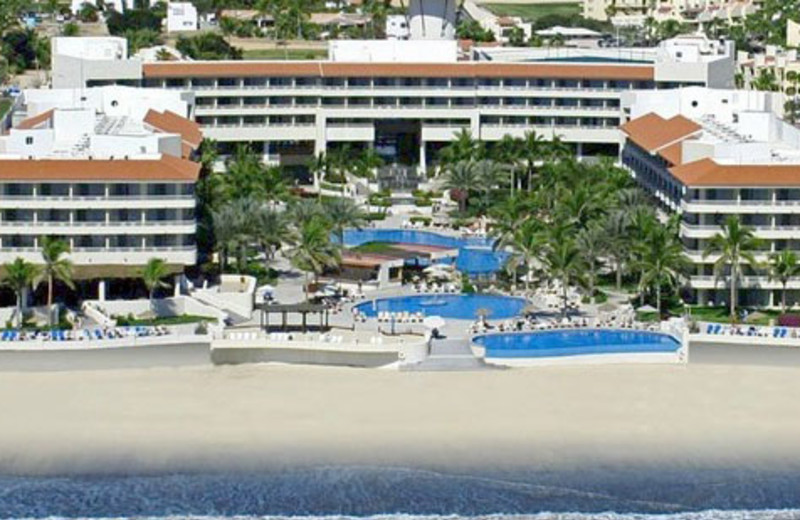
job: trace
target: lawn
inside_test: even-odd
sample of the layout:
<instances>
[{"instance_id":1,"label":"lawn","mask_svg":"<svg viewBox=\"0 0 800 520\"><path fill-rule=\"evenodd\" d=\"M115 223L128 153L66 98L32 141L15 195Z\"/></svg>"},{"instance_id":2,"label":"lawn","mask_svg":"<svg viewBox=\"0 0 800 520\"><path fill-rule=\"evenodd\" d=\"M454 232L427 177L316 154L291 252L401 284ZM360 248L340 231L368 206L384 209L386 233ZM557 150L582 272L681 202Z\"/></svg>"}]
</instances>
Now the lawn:
<instances>
[{"instance_id":1,"label":"lawn","mask_svg":"<svg viewBox=\"0 0 800 520\"><path fill-rule=\"evenodd\" d=\"M215 321L216 319L211 317L192 315L179 315L181 316L161 317L150 319L139 319L120 316L116 317L118 326L149 326L172 325L176 325Z\"/></svg>"},{"instance_id":2,"label":"lawn","mask_svg":"<svg viewBox=\"0 0 800 520\"><path fill-rule=\"evenodd\" d=\"M384 254L392 251L394 248L393 244L384 242L370 242L357 246L351 250L358 253L371 254Z\"/></svg>"},{"instance_id":3,"label":"lawn","mask_svg":"<svg viewBox=\"0 0 800 520\"><path fill-rule=\"evenodd\" d=\"M248 60L315 60L327 58L327 49L281 49L256 49L243 51L243 59Z\"/></svg>"},{"instance_id":4,"label":"lawn","mask_svg":"<svg viewBox=\"0 0 800 520\"><path fill-rule=\"evenodd\" d=\"M723 307L717 306L713 307L703 306L694 306L688 308L693 319L697 321L721 323L730 323L730 318L728 307ZM781 315L780 311L774 310L757 310L763 317L753 320L746 320L747 324L760 325L769 325L769 321L777 322L777 318ZM751 313L756 311L753 309L747 309Z\"/></svg>"},{"instance_id":5,"label":"lawn","mask_svg":"<svg viewBox=\"0 0 800 520\"><path fill-rule=\"evenodd\" d=\"M483 7L498 16L513 16L520 17L527 21L535 21L542 17L552 15L559 15L567 17L580 15L583 11L580 3L529 4L504 4L500 3L496 4L482 4Z\"/></svg>"}]
</instances>

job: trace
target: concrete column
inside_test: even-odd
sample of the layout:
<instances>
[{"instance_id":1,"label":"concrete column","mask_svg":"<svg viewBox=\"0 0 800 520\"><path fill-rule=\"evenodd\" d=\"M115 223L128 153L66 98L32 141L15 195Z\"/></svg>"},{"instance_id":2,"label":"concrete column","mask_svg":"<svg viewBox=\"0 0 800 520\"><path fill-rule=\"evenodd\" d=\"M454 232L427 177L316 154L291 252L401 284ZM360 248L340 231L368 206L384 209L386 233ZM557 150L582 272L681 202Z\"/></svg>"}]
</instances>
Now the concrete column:
<instances>
[{"instance_id":1,"label":"concrete column","mask_svg":"<svg viewBox=\"0 0 800 520\"><path fill-rule=\"evenodd\" d=\"M427 170L426 144L424 141L420 141L419 158L419 169L420 173L424 175Z\"/></svg>"},{"instance_id":2,"label":"concrete column","mask_svg":"<svg viewBox=\"0 0 800 520\"><path fill-rule=\"evenodd\" d=\"M106 299L106 281L101 279L98 283L98 300L101 301L105 301Z\"/></svg>"},{"instance_id":3,"label":"concrete column","mask_svg":"<svg viewBox=\"0 0 800 520\"><path fill-rule=\"evenodd\" d=\"M182 274L176 274L174 278L174 297L177 297L181 295L181 288L183 285L184 279L184 275Z\"/></svg>"},{"instance_id":4,"label":"concrete column","mask_svg":"<svg viewBox=\"0 0 800 520\"><path fill-rule=\"evenodd\" d=\"M769 290L769 307L771 308L775 307L775 295L773 290Z\"/></svg>"}]
</instances>

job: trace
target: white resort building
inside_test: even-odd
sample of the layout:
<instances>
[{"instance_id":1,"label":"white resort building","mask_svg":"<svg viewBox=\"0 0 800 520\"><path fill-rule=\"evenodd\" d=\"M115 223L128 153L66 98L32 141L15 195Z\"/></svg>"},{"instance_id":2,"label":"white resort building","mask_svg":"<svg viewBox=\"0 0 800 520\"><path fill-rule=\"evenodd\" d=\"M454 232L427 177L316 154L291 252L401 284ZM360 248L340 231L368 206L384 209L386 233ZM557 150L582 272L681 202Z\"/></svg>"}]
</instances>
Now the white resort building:
<instances>
[{"instance_id":1,"label":"white resort building","mask_svg":"<svg viewBox=\"0 0 800 520\"><path fill-rule=\"evenodd\" d=\"M669 92L635 92L624 96L623 103L631 118L622 128L627 137L622 153L622 159L640 185L657 199L665 211L681 214L681 236L687 253L694 265L690 283L695 300L703 305L728 303L727 278L716 279L712 270L716 256L702 257L710 239L722 230L720 226L729 215L738 215L744 225L752 228L763 243L755 258L766 263L770 253L786 250L800 251L800 130L782 121L776 114L782 101L779 93L686 88ZM763 270L745 266L739 296L741 304L774 306L780 303L780 282L770 279ZM789 281L789 303L800 302L800 279Z\"/></svg>"},{"instance_id":2,"label":"white resort building","mask_svg":"<svg viewBox=\"0 0 800 520\"><path fill-rule=\"evenodd\" d=\"M732 89L734 78L733 44L696 37L681 37L648 49L476 49L470 61L459 61L456 41L333 41L328 61L188 61L150 62L127 58L125 39L55 38L53 45L53 84L55 88L80 88L111 84L158 88L195 96L194 118L206 136L217 141L222 156L229 154L237 143L246 143L263 152L263 159L302 170L317 153L347 144L354 149L374 147L387 163L406 167L407 173L422 172L435 163L440 149L448 144L460 130L469 130L474 137L493 143L506 135L521 136L530 129L548 137L557 135L574 146L578 155L617 155L621 138L618 128L625 116L620 104L622 93L636 89L665 89L693 85ZM83 47L92 49L90 55L83 54Z\"/></svg>"},{"instance_id":3,"label":"white resort building","mask_svg":"<svg viewBox=\"0 0 800 520\"><path fill-rule=\"evenodd\" d=\"M40 236L57 236L69 242L77 279L136 278L140 269L153 257L164 259L174 273L182 273L185 267L196 264L195 186L200 166L190 159L203 137L197 125L184 117L189 114L191 105L176 92L162 92L122 87L106 87L86 90L42 90L25 92L23 111L8 134L0 137L0 263L10 262L18 257L41 263ZM100 297L105 294L105 283L100 282Z\"/></svg>"}]
</instances>

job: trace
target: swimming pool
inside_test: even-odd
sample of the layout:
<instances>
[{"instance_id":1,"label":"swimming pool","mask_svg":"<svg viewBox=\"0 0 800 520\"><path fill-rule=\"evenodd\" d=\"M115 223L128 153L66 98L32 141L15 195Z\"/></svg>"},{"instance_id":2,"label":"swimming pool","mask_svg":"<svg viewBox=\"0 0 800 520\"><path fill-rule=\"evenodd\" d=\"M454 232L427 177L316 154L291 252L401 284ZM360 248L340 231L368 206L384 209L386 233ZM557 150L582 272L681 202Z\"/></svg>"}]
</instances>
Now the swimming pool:
<instances>
[{"instance_id":1,"label":"swimming pool","mask_svg":"<svg viewBox=\"0 0 800 520\"><path fill-rule=\"evenodd\" d=\"M492 334L474 337L472 342L484 348L486 358L537 358L603 354L656 353L675 353L681 348L680 341L665 333L632 330L614 329L569 329L533 332Z\"/></svg>"},{"instance_id":2,"label":"swimming pool","mask_svg":"<svg viewBox=\"0 0 800 520\"><path fill-rule=\"evenodd\" d=\"M372 242L403 243L445 247L460 250L456 260L456 267L460 271L475 275L493 273L501 269L508 256L505 252L492 250L493 240L488 238L462 237L451 236L425 231L394 229L351 229L344 232L344 246L353 247Z\"/></svg>"},{"instance_id":3,"label":"swimming pool","mask_svg":"<svg viewBox=\"0 0 800 520\"><path fill-rule=\"evenodd\" d=\"M489 310L488 319L506 319L519 315L527 304L525 299L499 295L477 294L426 294L400 297L384 298L362 303L355 307L367 317L375 317L380 312L398 313L403 312L415 313L420 312L427 316L440 316L444 318L471 320L476 319L479 308Z\"/></svg>"}]
</instances>

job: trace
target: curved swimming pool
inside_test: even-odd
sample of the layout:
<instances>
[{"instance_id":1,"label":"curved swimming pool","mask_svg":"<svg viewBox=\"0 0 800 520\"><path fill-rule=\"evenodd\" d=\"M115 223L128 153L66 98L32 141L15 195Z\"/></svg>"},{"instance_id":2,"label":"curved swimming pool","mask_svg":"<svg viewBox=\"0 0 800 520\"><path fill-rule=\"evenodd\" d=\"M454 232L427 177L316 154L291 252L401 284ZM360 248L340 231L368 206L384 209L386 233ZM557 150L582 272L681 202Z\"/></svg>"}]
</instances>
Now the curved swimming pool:
<instances>
[{"instance_id":1,"label":"curved swimming pool","mask_svg":"<svg viewBox=\"0 0 800 520\"><path fill-rule=\"evenodd\" d=\"M491 334L474 337L472 342L484 348L486 358L537 358L600 354L653 353L676 353L681 347L680 342L670 335L658 332L618 329L567 329L532 332Z\"/></svg>"},{"instance_id":2,"label":"curved swimming pool","mask_svg":"<svg viewBox=\"0 0 800 520\"><path fill-rule=\"evenodd\" d=\"M527 303L525 299L507 296L483 294L427 294L377 299L359 304L355 308L368 317L375 317L381 312L399 313L406 312L413 314L420 312L426 316L441 316L442 318L472 320L476 319L481 308L489 311L488 319L506 319L520 315Z\"/></svg>"},{"instance_id":3,"label":"curved swimming pool","mask_svg":"<svg viewBox=\"0 0 800 520\"><path fill-rule=\"evenodd\" d=\"M466 237L457 237L426 231L395 229L349 229L344 232L344 246L349 247L354 247L371 242L399 243L416 244L451 248L460 250L456 260L456 266L458 270L471 274L488 274L500 270L508 256L506 252L492 250L494 240L488 238Z\"/></svg>"}]
</instances>

